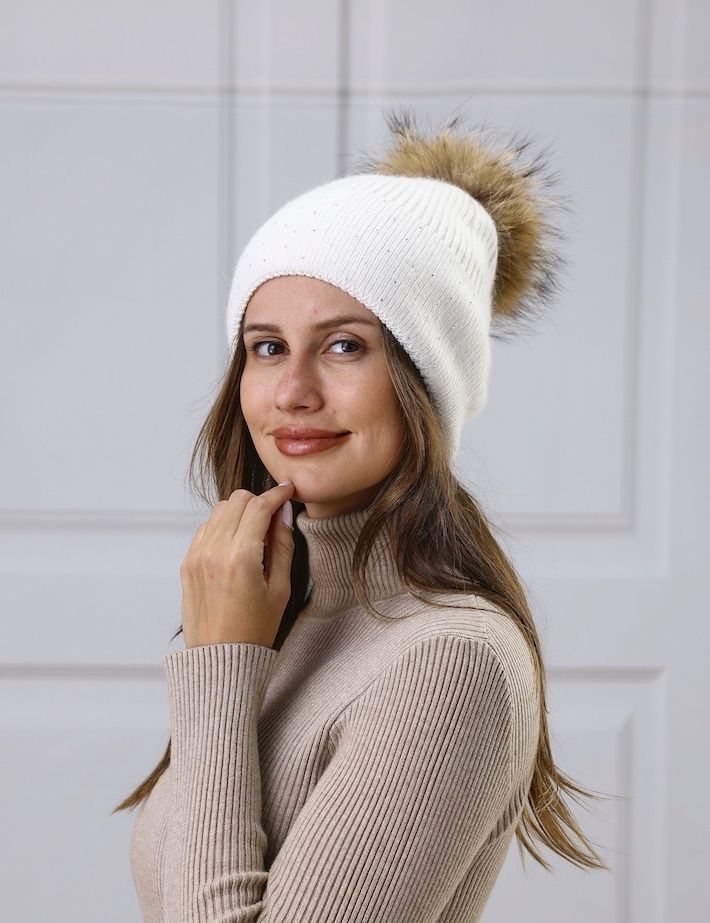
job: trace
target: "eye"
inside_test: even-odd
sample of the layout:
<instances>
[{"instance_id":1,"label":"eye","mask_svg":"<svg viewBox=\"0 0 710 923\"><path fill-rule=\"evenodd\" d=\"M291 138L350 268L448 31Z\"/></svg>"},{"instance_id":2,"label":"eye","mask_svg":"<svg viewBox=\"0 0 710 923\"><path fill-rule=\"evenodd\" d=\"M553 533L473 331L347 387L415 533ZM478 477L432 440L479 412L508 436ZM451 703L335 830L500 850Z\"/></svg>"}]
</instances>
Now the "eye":
<instances>
[{"instance_id":1,"label":"eye","mask_svg":"<svg viewBox=\"0 0 710 923\"><path fill-rule=\"evenodd\" d=\"M265 345L274 345L280 348L281 344L275 340L259 340L246 347L248 351L253 353L260 358L268 358L274 356L274 353L263 354L258 351L260 346ZM353 340L342 338L332 342L330 345L331 347L337 344L346 344L357 348L354 350L349 350L344 353L340 352L341 356L363 350L361 344Z\"/></svg>"},{"instance_id":2,"label":"eye","mask_svg":"<svg viewBox=\"0 0 710 923\"><path fill-rule=\"evenodd\" d=\"M356 351L362 349L359 343L355 341L347 339L338 339L331 344L331 346L336 344L343 343L356 347ZM348 350L348 353L354 351Z\"/></svg>"},{"instance_id":3,"label":"eye","mask_svg":"<svg viewBox=\"0 0 710 923\"><path fill-rule=\"evenodd\" d=\"M270 340L262 340L260 341L256 341L251 345L246 347L248 351L256 354L261 358L266 358L266 356L259 354L258 350L261 345L266 344L274 343L277 345L276 341Z\"/></svg>"}]
</instances>

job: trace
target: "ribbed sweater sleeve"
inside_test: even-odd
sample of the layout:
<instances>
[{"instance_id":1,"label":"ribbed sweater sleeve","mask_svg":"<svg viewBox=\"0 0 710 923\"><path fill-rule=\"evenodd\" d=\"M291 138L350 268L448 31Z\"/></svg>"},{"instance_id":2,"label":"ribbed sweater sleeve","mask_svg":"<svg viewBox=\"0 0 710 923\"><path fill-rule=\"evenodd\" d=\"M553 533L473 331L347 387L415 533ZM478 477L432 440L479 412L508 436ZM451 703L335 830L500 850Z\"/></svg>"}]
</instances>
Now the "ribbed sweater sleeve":
<instances>
[{"instance_id":1,"label":"ribbed sweater sleeve","mask_svg":"<svg viewBox=\"0 0 710 923\"><path fill-rule=\"evenodd\" d=\"M196 646L167 655L163 661L169 691L171 712L171 764L174 775L174 798L169 832L170 846L176 862L173 878L166 882L164 897L165 920L173 923L250 920L258 917L267 876L263 861L266 839L261 823L261 781L258 757L257 718L278 651L261 645L242 643Z\"/></svg>"},{"instance_id":2,"label":"ribbed sweater sleeve","mask_svg":"<svg viewBox=\"0 0 710 923\"><path fill-rule=\"evenodd\" d=\"M330 759L267 872L264 861L266 838L261 825L261 791L255 721L277 651L245 643L199 647L168 655L165 663L171 700L175 789L171 832L179 845L173 879L166 882L166 923L256 921L268 923L432 923L438 919L476 855L494 829L511 795L511 701L505 671L493 648L484 640L441 634L414 643L395 658L337 716L330 729Z\"/></svg>"}]
</instances>

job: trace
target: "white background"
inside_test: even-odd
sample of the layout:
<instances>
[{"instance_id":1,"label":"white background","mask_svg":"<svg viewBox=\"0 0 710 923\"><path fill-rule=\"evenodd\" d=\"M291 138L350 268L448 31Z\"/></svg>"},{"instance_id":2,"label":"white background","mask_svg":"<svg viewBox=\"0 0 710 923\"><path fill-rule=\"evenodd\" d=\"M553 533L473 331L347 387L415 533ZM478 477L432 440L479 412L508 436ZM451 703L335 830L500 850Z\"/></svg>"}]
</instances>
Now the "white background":
<instances>
[{"instance_id":1,"label":"white background","mask_svg":"<svg viewBox=\"0 0 710 923\"><path fill-rule=\"evenodd\" d=\"M0 6L0 191L2 476L0 482L0 704L2 709L0 917L18 923L140 920L127 858L132 814L109 814L161 757L170 729L161 660L180 621L179 563L203 513L184 488L189 453L225 363L224 314L230 277L238 254L257 225L288 198L345 170L358 153L376 151L384 136L382 107L404 102L433 127L457 111L503 130L518 128L553 146L553 163L577 214L570 223L566 287L538 335L495 346L489 403L481 416L467 425L457 463L460 477L483 503L529 588L548 668L553 754L564 773L611 798L573 811L614 871L582 872L545 850L553 875L529 861L524 872L514 844L484 915L486 922L697 923L708 909L708 603L708 413L710 313L707 307L710 132L710 6L704 0L483 2L400 0L209 2L4 0Z\"/></svg>"}]
</instances>

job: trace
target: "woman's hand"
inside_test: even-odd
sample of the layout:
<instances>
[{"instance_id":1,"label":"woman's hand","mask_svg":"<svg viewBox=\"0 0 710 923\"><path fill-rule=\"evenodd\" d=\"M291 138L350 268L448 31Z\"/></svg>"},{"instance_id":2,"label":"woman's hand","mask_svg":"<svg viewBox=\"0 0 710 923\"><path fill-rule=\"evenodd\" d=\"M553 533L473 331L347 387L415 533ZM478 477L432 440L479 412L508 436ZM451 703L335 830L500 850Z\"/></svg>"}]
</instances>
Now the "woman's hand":
<instances>
[{"instance_id":1,"label":"woman's hand","mask_svg":"<svg viewBox=\"0 0 710 923\"><path fill-rule=\"evenodd\" d=\"M182 627L187 647L226 643L249 643L272 647L291 593L290 573L294 547L293 530L282 520L281 507L290 501L295 485L288 481L257 496L245 489L238 489L215 505L208 521L198 528L180 568L182 588ZM267 564L263 565L265 545L267 549Z\"/></svg>"}]
</instances>

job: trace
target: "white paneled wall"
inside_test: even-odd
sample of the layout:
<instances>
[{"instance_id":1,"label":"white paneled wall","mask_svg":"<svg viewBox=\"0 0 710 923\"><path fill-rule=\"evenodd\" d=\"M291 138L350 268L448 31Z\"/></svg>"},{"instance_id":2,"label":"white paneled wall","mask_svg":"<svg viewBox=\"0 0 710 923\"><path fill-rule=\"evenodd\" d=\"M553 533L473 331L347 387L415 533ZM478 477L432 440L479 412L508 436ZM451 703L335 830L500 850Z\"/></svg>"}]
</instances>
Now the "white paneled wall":
<instances>
[{"instance_id":1,"label":"white paneled wall","mask_svg":"<svg viewBox=\"0 0 710 923\"><path fill-rule=\"evenodd\" d=\"M495 345L489 406L466 429L456 465L460 476L483 502L530 589L548 665L553 749L562 769L580 783L612 797L574 812L614 870L581 872L548 851L552 875L511 852L486 910L486 920L694 923L707 914L708 612L704 583L710 499L707 483L710 312L706 310L710 140L710 11L704 0L482 2L391 0L93 3L6 0L0 8L0 187L3 212L0 365L3 447L0 486L0 701L4 746L0 783L5 794L0 857L0 920L139 921L128 861L129 815L109 812L155 765L167 741L170 717L160 662L180 621L179 563L203 512L184 489L189 455L225 362L224 309L235 259L258 224L292 195L344 172L360 153L376 151L386 136L382 108L402 103L415 109L424 128L455 115L532 135L537 151L547 147L575 213L566 219L568 275L538 335Z\"/></svg>"}]
</instances>

